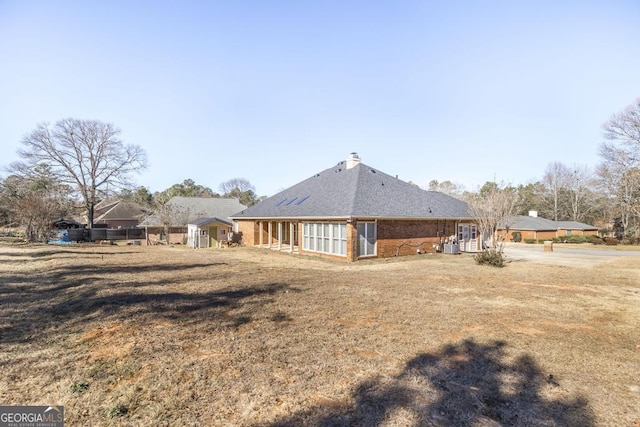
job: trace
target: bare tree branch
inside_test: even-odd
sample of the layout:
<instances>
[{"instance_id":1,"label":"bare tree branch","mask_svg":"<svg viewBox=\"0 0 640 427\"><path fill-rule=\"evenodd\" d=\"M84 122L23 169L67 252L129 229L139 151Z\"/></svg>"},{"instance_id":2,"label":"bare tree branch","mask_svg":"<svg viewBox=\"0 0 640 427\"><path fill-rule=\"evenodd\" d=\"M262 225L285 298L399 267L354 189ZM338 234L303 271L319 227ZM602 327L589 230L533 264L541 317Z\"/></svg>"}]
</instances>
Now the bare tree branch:
<instances>
[{"instance_id":1,"label":"bare tree branch","mask_svg":"<svg viewBox=\"0 0 640 427\"><path fill-rule=\"evenodd\" d=\"M93 226L93 208L97 201L98 192L105 186L124 187L128 185L132 175L145 169L147 165L146 154L141 147L133 145L125 145L119 138L120 131L111 124L93 120L81 120L69 118L57 122L53 127L46 123L38 125L34 131L22 140L23 149L17 151L27 166L45 163L50 167L52 174L63 182L74 186L82 198L89 226ZM15 164L15 168L21 168L20 164Z\"/></svg>"}]
</instances>

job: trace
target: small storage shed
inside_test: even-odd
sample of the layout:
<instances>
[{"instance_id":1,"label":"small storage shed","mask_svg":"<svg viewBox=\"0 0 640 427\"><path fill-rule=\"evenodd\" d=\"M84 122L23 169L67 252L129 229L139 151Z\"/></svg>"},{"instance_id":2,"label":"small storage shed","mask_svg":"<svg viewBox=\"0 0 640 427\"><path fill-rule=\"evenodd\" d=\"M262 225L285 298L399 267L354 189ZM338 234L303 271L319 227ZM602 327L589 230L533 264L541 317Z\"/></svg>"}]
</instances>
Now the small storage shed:
<instances>
[{"instance_id":1,"label":"small storage shed","mask_svg":"<svg viewBox=\"0 0 640 427\"><path fill-rule=\"evenodd\" d=\"M221 241L226 240L228 235L232 228L232 223L215 217L202 217L188 223L188 236L187 245L192 248L202 248L219 247Z\"/></svg>"}]
</instances>

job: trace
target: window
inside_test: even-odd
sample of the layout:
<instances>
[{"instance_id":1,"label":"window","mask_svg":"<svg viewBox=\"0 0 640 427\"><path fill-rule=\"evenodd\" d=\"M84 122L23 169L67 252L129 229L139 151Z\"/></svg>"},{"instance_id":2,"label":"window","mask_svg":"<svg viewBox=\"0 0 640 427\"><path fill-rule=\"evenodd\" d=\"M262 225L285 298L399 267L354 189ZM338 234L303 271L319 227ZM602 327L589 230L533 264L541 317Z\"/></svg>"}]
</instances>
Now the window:
<instances>
[{"instance_id":1,"label":"window","mask_svg":"<svg viewBox=\"0 0 640 427\"><path fill-rule=\"evenodd\" d=\"M332 254L337 255L346 256L346 223L328 223L303 223L303 250Z\"/></svg>"},{"instance_id":2,"label":"window","mask_svg":"<svg viewBox=\"0 0 640 427\"><path fill-rule=\"evenodd\" d=\"M372 256L376 254L376 222L358 222L357 226L358 234L358 256Z\"/></svg>"},{"instance_id":3,"label":"window","mask_svg":"<svg viewBox=\"0 0 640 427\"><path fill-rule=\"evenodd\" d=\"M323 224L315 224L316 232L316 250L320 252L325 252L324 248L323 229Z\"/></svg>"},{"instance_id":4,"label":"window","mask_svg":"<svg viewBox=\"0 0 640 427\"><path fill-rule=\"evenodd\" d=\"M470 240L470 235L471 231L470 229L472 226L474 230L476 226L463 225L459 225L458 228L458 242L462 243L463 242Z\"/></svg>"},{"instance_id":5,"label":"window","mask_svg":"<svg viewBox=\"0 0 640 427\"><path fill-rule=\"evenodd\" d=\"M330 233L330 224L326 223L324 223L323 225L322 223L323 231L323 235L324 239L323 246L326 252L332 253L332 250L330 242L331 238Z\"/></svg>"}]
</instances>

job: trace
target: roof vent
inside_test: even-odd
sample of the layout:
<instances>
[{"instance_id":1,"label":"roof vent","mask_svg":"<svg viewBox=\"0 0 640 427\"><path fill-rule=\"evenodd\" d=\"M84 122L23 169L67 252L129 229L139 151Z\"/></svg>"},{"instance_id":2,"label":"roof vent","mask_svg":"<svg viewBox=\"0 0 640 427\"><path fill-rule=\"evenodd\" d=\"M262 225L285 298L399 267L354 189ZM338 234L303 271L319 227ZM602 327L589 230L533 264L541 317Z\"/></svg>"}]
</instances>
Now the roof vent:
<instances>
[{"instance_id":1,"label":"roof vent","mask_svg":"<svg viewBox=\"0 0 640 427\"><path fill-rule=\"evenodd\" d=\"M350 169L354 167L359 164L360 164L361 161L357 153L353 152L349 154L349 155L346 162L346 169Z\"/></svg>"}]
</instances>

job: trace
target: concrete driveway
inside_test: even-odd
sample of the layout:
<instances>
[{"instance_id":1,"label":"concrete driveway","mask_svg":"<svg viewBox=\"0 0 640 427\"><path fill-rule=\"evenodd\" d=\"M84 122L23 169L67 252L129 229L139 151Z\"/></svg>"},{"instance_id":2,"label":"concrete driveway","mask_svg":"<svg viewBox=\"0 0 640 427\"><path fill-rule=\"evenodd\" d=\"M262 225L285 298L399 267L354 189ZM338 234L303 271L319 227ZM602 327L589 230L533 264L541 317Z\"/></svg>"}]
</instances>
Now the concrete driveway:
<instances>
[{"instance_id":1,"label":"concrete driveway","mask_svg":"<svg viewBox=\"0 0 640 427\"><path fill-rule=\"evenodd\" d=\"M585 267L595 265L612 260L616 257L633 256L640 257L640 251L630 251L616 250L612 248L594 249L593 247L582 249L571 247L562 247L562 244L554 244L552 252L545 252L543 244L505 243L504 253L508 261L515 262L532 262L544 264L577 267Z\"/></svg>"}]
</instances>

